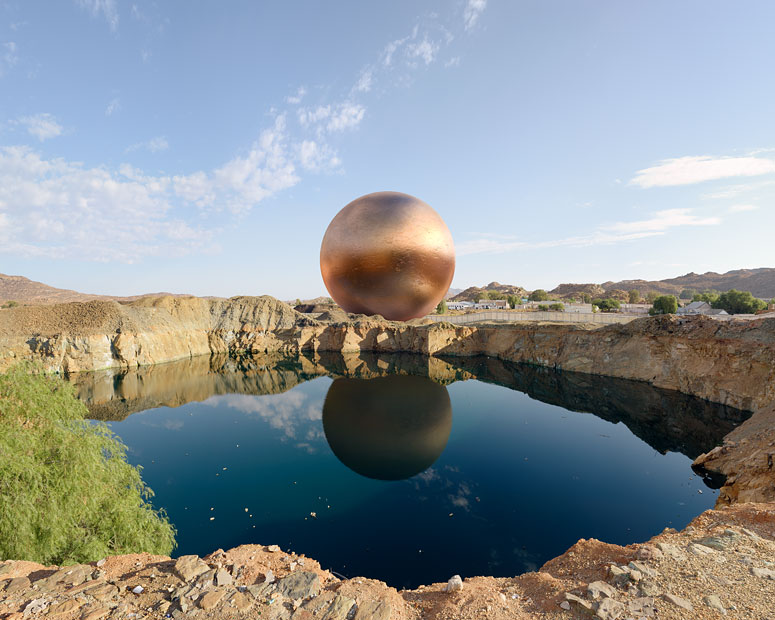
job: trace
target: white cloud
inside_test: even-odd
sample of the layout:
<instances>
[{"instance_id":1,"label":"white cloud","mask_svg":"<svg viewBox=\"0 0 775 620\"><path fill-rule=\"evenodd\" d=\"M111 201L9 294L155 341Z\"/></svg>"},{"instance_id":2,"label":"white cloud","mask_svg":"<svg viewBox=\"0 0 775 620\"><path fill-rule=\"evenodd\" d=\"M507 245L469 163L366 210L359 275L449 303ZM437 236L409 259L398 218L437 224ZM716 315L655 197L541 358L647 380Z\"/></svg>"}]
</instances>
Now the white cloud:
<instances>
[{"instance_id":1,"label":"white cloud","mask_svg":"<svg viewBox=\"0 0 775 620\"><path fill-rule=\"evenodd\" d=\"M129 152L143 149L153 153L160 152L169 149L169 144L167 140L164 136L157 136L147 141L133 144L126 148L126 152Z\"/></svg>"},{"instance_id":2,"label":"white cloud","mask_svg":"<svg viewBox=\"0 0 775 620\"><path fill-rule=\"evenodd\" d=\"M480 16L485 9L486 8L487 0L468 0L463 13L464 26L466 30L473 28L476 24Z\"/></svg>"},{"instance_id":3,"label":"white cloud","mask_svg":"<svg viewBox=\"0 0 775 620\"><path fill-rule=\"evenodd\" d=\"M407 45L407 56L411 59L421 58L426 65L432 64L440 48L439 44L429 40L426 35L421 42Z\"/></svg>"},{"instance_id":4,"label":"white cloud","mask_svg":"<svg viewBox=\"0 0 775 620\"><path fill-rule=\"evenodd\" d=\"M630 183L645 188L667 186L685 185L731 177L744 176L756 176L775 172L775 160L766 158L753 156L737 157L688 156L679 158L664 160L655 166L638 171Z\"/></svg>"},{"instance_id":5,"label":"white cloud","mask_svg":"<svg viewBox=\"0 0 775 620\"><path fill-rule=\"evenodd\" d=\"M5 73L16 65L18 61L17 44L11 40L2 44L0 48L0 77L6 74Z\"/></svg>"},{"instance_id":6,"label":"white cloud","mask_svg":"<svg viewBox=\"0 0 775 620\"><path fill-rule=\"evenodd\" d=\"M736 204L738 205L733 205L729 207L728 211L731 213L749 212L750 211L756 210L759 208L757 205L749 204Z\"/></svg>"},{"instance_id":7,"label":"white cloud","mask_svg":"<svg viewBox=\"0 0 775 620\"><path fill-rule=\"evenodd\" d=\"M456 56L451 58L444 63L444 66L448 68L451 67L455 67L459 66L461 58L458 56Z\"/></svg>"},{"instance_id":8,"label":"white cloud","mask_svg":"<svg viewBox=\"0 0 775 620\"><path fill-rule=\"evenodd\" d=\"M299 87L295 95L292 95L285 98L286 102L293 105L298 105L302 100L307 93L306 89L302 86L303 87Z\"/></svg>"},{"instance_id":9,"label":"white cloud","mask_svg":"<svg viewBox=\"0 0 775 620\"><path fill-rule=\"evenodd\" d=\"M316 126L319 136L323 131L336 132L356 127L363 120L365 113L365 106L347 101L336 105L319 106L313 109L302 108L298 110L298 117L300 124L304 127Z\"/></svg>"},{"instance_id":10,"label":"white cloud","mask_svg":"<svg viewBox=\"0 0 775 620\"><path fill-rule=\"evenodd\" d=\"M358 92L365 93L370 91L373 85L374 77L374 72L372 68L363 69L353 89L353 92Z\"/></svg>"},{"instance_id":11,"label":"white cloud","mask_svg":"<svg viewBox=\"0 0 775 620\"><path fill-rule=\"evenodd\" d=\"M400 39L395 40L387 44L382 53L381 58L383 66L387 67L391 66L393 61L393 57L396 52L410 37L405 37Z\"/></svg>"},{"instance_id":12,"label":"white cloud","mask_svg":"<svg viewBox=\"0 0 775 620\"><path fill-rule=\"evenodd\" d=\"M603 226L590 234L540 242L527 242L506 235L482 234L480 238L464 242L456 247L457 256L483 253L494 254L523 249L537 249L559 247L583 247L615 244L650 237L663 235L668 230L675 227L719 225L722 219L715 217L702 218L691 214L690 209L673 209L656 212L652 218L631 222L621 222Z\"/></svg>"},{"instance_id":13,"label":"white cloud","mask_svg":"<svg viewBox=\"0 0 775 620\"><path fill-rule=\"evenodd\" d=\"M61 258L65 257L84 260L133 262L142 256L179 255L202 250L211 236L207 231L198 230L171 214L173 207L168 196L169 178L144 178L130 169L114 172L101 167L88 168L77 162L68 162L62 159L46 159L27 147L0 147L0 205L5 223L3 227L4 242L0 246L0 252L22 257Z\"/></svg>"},{"instance_id":14,"label":"white cloud","mask_svg":"<svg viewBox=\"0 0 775 620\"><path fill-rule=\"evenodd\" d=\"M41 142L47 139L59 136L63 133L63 127L57 123L55 118L51 114L45 113L35 115L20 117L14 123L22 125L27 129L29 134L34 136Z\"/></svg>"},{"instance_id":15,"label":"white cloud","mask_svg":"<svg viewBox=\"0 0 775 620\"><path fill-rule=\"evenodd\" d=\"M108 104L105 110L105 116L112 116L116 112L120 110L121 108L120 100L117 98L113 98Z\"/></svg>"},{"instance_id":16,"label":"white cloud","mask_svg":"<svg viewBox=\"0 0 775 620\"><path fill-rule=\"evenodd\" d=\"M116 0L76 0L80 6L89 10L95 16L101 13L108 23L111 30L115 31L118 25L119 19Z\"/></svg>"},{"instance_id":17,"label":"white cloud","mask_svg":"<svg viewBox=\"0 0 775 620\"><path fill-rule=\"evenodd\" d=\"M211 173L197 172L193 174L173 177L173 185L176 193L203 209L228 210L234 213L246 212L255 204L283 189L291 187L299 182L287 143L285 117L281 115L276 118L274 126L262 132L258 140L244 156L237 156Z\"/></svg>"},{"instance_id":18,"label":"white cloud","mask_svg":"<svg viewBox=\"0 0 775 620\"><path fill-rule=\"evenodd\" d=\"M340 131L356 127L363 119L365 112L365 107L359 104L346 102L339 105L336 110L332 112L331 116L327 124L328 131L333 132Z\"/></svg>"},{"instance_id":19,"label":"white cloud","mask_svg":"<svg viewBox=\"0 0 775 620\"><path fill-rule=\"evenodd\" d=\"M709 217L703 218L692 214L690 209L670 209L656 212L652 218L633 222L621 222L601 227L603 230L612 231L617 233L662 232L670 228L688 226L701 226L718 225L722 221L717 217Z\"/></svg>"},{"instance_id":20,"label":"white cloud","mask_svg":"<svg viewBox=\"0 0 775 620\"><path fill-rule=\"evenodd\" d=\"M298 158L301 165L304 169L315 172L322 170L332 170L337 168L341 163L335 152L326 145L310 140L304 140L298 146Z\"/></svg>"}]
</instances>

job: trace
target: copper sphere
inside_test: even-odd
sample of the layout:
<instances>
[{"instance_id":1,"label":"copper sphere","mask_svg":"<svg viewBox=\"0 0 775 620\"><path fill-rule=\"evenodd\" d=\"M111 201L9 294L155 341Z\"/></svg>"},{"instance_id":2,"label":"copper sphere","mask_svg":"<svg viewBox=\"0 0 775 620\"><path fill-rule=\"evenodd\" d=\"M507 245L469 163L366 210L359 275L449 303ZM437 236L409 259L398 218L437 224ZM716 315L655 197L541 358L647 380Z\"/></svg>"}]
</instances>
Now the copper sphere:
<instances>
[{"instance_id":1,"label":"copper sphere","mask_svg":"<svg viewBox=\"0 0 775 620\"><path fill-rule=\"evenodd\" d=\"M406 320L427 315L437 306L449 288L454 274L455 260L452 237L442 218L426 203L409 195L396 192L377 192L360 197L346 205L332 220L323 238L320 254L321 273L326 287L333 299L348 313L379 314L390 320Z\"/></svg>"}]
</instances>

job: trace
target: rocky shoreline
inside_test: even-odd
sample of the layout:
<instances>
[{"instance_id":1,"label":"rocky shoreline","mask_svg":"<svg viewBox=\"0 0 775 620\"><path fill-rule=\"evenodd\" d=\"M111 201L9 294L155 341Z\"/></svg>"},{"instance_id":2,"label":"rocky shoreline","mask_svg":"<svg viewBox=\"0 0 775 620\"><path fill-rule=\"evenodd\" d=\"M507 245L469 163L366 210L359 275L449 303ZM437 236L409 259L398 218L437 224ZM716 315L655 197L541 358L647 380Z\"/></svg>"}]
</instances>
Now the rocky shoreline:
<instances>
[{"instance_id":1,"label":"rocky shoreline","mask_svg":"<svg viewBox=\"0 0 775 620\"><path fill-rule=\"evenodd\" d=\"M49 371L72 372L102 368L132 368L205 354L303 354L314 360L325 351L353 354L415 352L434 358L486 355L503 360L577 372L632 379L754 412L750 418L724 437L724 444L696 458L695 465L725 478L716 509L702 514L681 532L667 530L646 543L622 547L585 539L535 572L509 578L472 577L461 581L398 592L382 583L363 578L341 580L312 561L275 548L250 545L200 558L172 559L141 554L111 558L100 564L57 568L17 560L0 563L0 618L123 618L158 617L331 619L488 618L566 618L594 616L601 618L771 618L775 586L775 318L719 323L703 317L657 317L609 326L534 324L455 326L446 324L394 323L371 317L348 317L347 321L320 320L301 314L271 297L222 299L157 298L128 303L94 302L20 308L0 311L0 372L22 360L38 361Z\"/></svg>"}]
</instances>

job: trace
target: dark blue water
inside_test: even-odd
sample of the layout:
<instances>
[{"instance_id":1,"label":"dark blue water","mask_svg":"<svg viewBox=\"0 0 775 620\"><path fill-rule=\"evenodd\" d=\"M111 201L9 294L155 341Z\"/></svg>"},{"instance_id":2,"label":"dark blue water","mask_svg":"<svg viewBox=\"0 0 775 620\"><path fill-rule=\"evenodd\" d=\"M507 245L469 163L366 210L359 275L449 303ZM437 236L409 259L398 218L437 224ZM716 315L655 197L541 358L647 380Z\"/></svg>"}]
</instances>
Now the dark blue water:
<instances>
[{"instance_id":1,"label":"dark blue water","mask_svg":"<svg viewBox=\"0 0 775 620\"><path fill-rule=\"evenodd\" d=\"M109 424L129 448L130 461L143 467L143 479L155 492L154 505L164 507L178 531L176 554L201 554L246 543L276 544L319 560L323 566L349 577L363 574L402 588L448 579L451 574L509 576L536 569L583 537L623 544L647 539L667 526L679 528L714 503L716 495L690 468L692 457L716 444L746 414L640 384L515 366L485 359L452 362L443 373L432 371L423 359L400 363L372 359L353 372L349 361L312 366L294 360L276 366L186 363L126 376L97 376L93 383L79 377L79 391L98 417L118 417L163 402L183 405L148 408Z\"/></svg>"}]
</instances>

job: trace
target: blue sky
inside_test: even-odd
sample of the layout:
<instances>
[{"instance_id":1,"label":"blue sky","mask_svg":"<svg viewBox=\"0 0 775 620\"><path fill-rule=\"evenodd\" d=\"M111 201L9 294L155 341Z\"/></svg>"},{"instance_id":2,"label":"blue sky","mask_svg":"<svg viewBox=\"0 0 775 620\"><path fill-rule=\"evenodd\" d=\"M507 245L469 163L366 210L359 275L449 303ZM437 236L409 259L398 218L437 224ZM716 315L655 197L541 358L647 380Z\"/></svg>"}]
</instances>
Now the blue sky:
<instances>
[{"instance_id":1,"label":"blue sky","mask_svg":"<svg viewBox=\"0 0 775 620\"><path fill-rule=\"evenodd\" d=\"M775 229L774 2L667 1L663 2L470 0L370 2L213 2L122 0L0 0L0 271L93 293L132 294L162 290L203 295L268 294L287 299L325 294L318 263L320 243L330 219L346 204L362 194L389 189L415 195L434 207L449 225L457 250L456 288L498 281L532 288L630 278L660 279L685 273L773 266L772 233Z\"/></svg>"}]
</instances>

